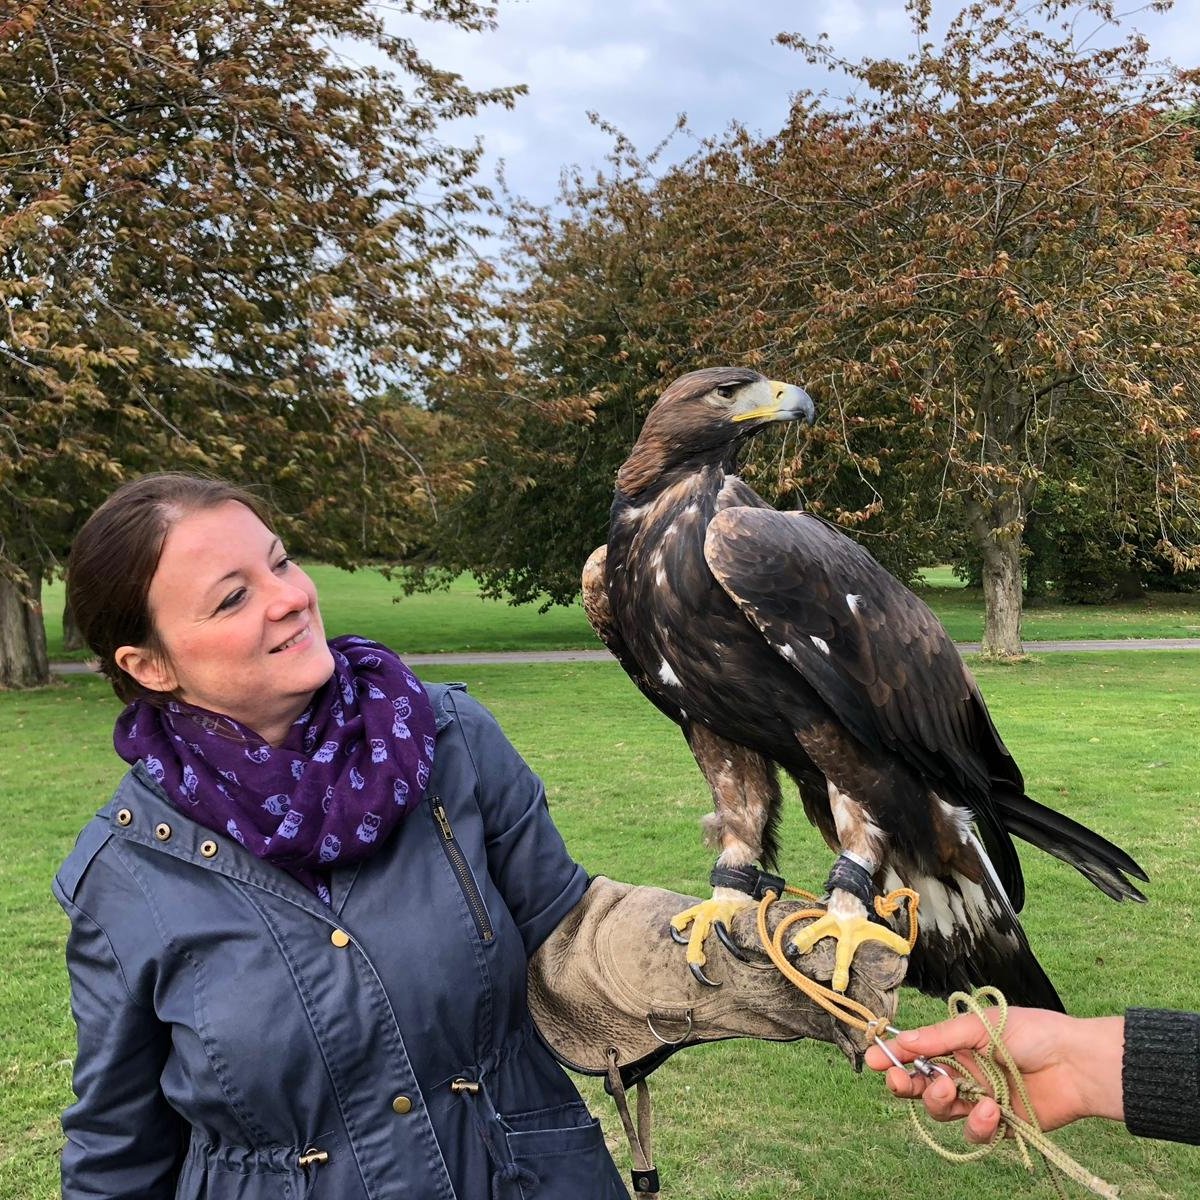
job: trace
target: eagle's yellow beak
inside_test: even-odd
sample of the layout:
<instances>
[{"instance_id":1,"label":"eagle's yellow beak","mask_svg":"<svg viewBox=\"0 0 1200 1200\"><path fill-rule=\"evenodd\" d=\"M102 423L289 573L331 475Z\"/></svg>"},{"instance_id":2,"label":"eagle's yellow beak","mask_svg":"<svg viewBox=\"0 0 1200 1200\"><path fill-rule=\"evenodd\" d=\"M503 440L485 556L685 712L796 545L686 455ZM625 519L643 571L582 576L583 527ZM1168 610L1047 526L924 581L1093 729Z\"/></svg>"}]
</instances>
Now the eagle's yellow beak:
<instances>
[{"instance_id":1,"label":"eagle's yellow beak","mask_svg":"<svg viewBox=\"0 0 1200 1200\"><path fill-rule=\"evenodd\" d=\"M744 390L738 406L729 414L732 421L739 423L749 421L781 422L803 419L811 425L815 418L815 407L813 401L803 389L780 381L764 381ZM748 404L746 408L741 407L742 402Z\"/></svg>"}]
</instances>

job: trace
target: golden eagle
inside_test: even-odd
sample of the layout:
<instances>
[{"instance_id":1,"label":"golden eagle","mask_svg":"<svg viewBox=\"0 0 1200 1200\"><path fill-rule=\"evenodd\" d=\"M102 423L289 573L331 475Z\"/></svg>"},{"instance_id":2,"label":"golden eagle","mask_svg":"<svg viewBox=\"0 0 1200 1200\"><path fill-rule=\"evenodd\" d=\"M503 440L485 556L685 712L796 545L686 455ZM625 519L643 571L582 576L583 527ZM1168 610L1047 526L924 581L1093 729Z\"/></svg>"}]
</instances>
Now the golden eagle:
<instances>
[{"instance_id":1,"label":"golden eagle","mask_svg":"<svg viewBox=\"0 0 1200 1200\"><path fill-rule=\"evenodd\" d=\"M677 930L690 926L688 961L704 963L703 940L741 905L776 861L780 767L796 782L806 813L838 856L828 880L828 914L796 940L801 951L826 935L839 939L835 986L844 989L851 956L862 940L875 939L903 948L895 934L871 918L874 894L908 885L922 897L922 934L909 962L909 982L934 995L990 982L1016 1003L1062 1009L1057 993L1035 958L1018 920L1025 890L1013 834L1071 864L1113 899L1145 899L1127 876L1147 879L1135 860L1101 836L1025 795L1022 775L993 724L977 685L933 612L852 540L815 515L774 510L736 475L738 452L748 438L771 423L814 419L814 404L804 391L743 368L693 371L672 383L656 402L617 477L607 544L592 554L583 572L584 605L594 629L648 699L679 725L712 791L714 811L705 821L710 842L721 850L713 874L714 898L674 918Z\"/></svg>"}]
</instances>

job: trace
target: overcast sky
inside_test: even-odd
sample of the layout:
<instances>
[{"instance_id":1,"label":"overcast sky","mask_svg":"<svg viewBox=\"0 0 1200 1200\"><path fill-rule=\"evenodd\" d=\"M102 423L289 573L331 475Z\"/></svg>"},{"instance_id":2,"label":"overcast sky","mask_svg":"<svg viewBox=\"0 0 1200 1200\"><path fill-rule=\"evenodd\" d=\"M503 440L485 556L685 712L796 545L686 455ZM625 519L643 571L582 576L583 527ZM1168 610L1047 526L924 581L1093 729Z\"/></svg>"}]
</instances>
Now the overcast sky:
<instances>
[{"instance_id":1,"label":"overcast sky","mask_svg":"<svg viewBox=\"0 0 1200 1200\"><path fill-rule=\"evenodd\" d=\"M591 110L622 129L643 152L669 133L678 113L686 112L694 136L678 142L678 158L702 136L719 133L735 119L757 132L775 132L785 118L790 94L803 89L843 91L836 79L809 66L798 53L774 44L775 34L787 30L814 37L824 30L847 57L905 54L912 42L902 0L499 0L498 29L471 35L444 26L401 18L378 5L390 27L413 37L421 51L438 66L458 72L475 88L525 83L530 91L513 112L487 111L465 127L483 137L491 162L503 157L512 190L538 203L553 200L560 171L566 165L598 166L611 142L588 122ZM1124 23L1147 34L1156 57L1168 57L1182 66L1200 66L1200 0L1180 0L1166 16L1139 11L1135 0ZM935 23L944 23L961 5L934 0Z\"/></svg>"}]
</instances>

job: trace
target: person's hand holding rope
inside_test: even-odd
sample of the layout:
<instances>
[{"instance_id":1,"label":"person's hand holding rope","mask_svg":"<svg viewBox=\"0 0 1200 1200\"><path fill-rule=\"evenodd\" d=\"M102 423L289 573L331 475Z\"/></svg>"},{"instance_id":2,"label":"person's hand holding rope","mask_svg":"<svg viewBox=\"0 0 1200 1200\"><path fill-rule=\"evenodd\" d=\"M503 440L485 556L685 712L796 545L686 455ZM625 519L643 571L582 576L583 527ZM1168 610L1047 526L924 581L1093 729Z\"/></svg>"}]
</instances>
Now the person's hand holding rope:
<instances>
[{"instance_id":1,"label":"person's hand holding rope","mask_svg":"<svg viewBox=\"0 0 1200 1200\"><path fill-rule=\"evenodd\" d=\"M1040 1009L1009 1008L1003 1040L1021 1074L1042 1130L1051 1131L1085 1116L1123 1117L1121 1077L1123 1041L1121 1017L1082 1019ZM931 1079L896 1068L878 1046L867 1051L867 1066L885 1072L889 1089L899 1097L922 1100L929 1115L938 1122L965 1119L964 1133L968 1143L985 1144L994 1139L1000 1120L999 1106L988 1096L973 1104L959 1097L954 1079L939 1075ZM901 1062L952 1055L963 1072L979 1080L979 1072L973 1068L972 1054L986 1052L990 1040L979 1015L966 1014L932 1026L906 1031L888 1045ZM987 1013L994 1022L997 1009Z\"/></svg>"}]
</instances>

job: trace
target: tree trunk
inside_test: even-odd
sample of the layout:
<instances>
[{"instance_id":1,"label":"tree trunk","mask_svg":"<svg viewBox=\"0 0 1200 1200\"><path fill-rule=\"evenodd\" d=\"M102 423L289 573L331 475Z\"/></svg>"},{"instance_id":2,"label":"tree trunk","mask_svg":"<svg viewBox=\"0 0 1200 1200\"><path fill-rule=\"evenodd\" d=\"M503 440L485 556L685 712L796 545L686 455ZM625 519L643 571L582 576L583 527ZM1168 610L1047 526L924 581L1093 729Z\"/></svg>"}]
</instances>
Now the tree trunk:
<instances>
[{"instance_id":1,"label":"tree trunk","mask_svg":"<svg viewBox=\"0 0 1200 1200\"><path fill-rule=\"evenodd\" d=\"M1024 654L1020 632L1023 599L1021 553L1025 514L1028 510L1030 496L1015 487L999 491L986 500L979 498L967 499L966 510L982 557L982 581L985 607L982 652L985 656L1002 659L1020 657ZM1032 492L1032 483L1026 490Z\"/></svg>"},{"instance_id":2,"label":"tree trunk","mask_svg":"<svg viewBox=\"0 0 1200 1200\"><path fill-rule=\"evenodd\" d=\"M85 646L84 640L74 619L72 610L69 605L65 605L63 615L63 650L69 652L83 650Z\"/></svg>"},{"instance_id":3,"label":"tree trunk","mask_svg":"<svg viewBox=\"0 0 1200 1200\"><path fill-rule=\"evenodd\" d=\"M41 573L35 569L27 571L25 579L15 579L0 573L0 688L18 689L44 686L50 682L50 676L41 601Z\"/></svg>"},{"instance_id":4,"label":"tree trunk","mask_svg":"<svg viewBox=\"0 0 1200 1200\"><path fill-rule=\"evenodd\" d=\"M1022 610L1021 542L1019 535L989 532L990 536L983 541L983 586L985 610L982 652L985 656L999 658L1019 657L1023 654L1020 629Z\"/></svg>"}]
</instances>

